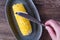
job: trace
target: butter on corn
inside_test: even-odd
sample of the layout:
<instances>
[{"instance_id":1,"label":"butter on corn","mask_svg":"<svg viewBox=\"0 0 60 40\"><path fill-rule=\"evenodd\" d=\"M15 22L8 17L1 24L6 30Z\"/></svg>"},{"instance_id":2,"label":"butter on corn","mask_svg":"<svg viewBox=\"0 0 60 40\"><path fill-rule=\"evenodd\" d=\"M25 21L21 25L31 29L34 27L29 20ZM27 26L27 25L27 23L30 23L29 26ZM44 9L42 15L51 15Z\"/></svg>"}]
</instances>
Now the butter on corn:
<instances>
[{"instance_id":1,"label":"butter on corn","mask_svg":"<svg viewBox=\"0 0 60 40\"><path fill-rule=\"evenodd\" d=\"M16 12L25 12L26 14L26 9L25 9L23 4L21 2L20 4L18 3L16 4L15 4L12 6L15 18L16 18L17 23L20 30L23 35L23 36L27 36L28 35L32 32L32 28L29 20L23 17L16 14Z\"/></svg>"}]
</instances>

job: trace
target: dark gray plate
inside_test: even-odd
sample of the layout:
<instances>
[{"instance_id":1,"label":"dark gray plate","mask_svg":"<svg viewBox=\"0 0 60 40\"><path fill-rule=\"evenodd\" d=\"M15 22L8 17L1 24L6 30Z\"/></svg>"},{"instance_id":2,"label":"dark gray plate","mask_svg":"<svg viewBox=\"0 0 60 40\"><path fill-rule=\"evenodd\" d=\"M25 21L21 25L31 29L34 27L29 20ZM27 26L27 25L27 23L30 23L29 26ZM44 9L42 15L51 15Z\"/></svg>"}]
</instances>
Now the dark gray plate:
<instances>
[{"instance_id":1,"label":"dark gray plate","mask_svg":"<svg viewBox=\"0 0 60 40\"><path fill-rule=\"evenodd\" d=\"M19 30L18 26L13 13L12 9L12 5L18 3L23 3L26 9L29 14L30 15L34 17L40 21L41 21L40 18L39 14L33 2L31 1L33 0L7 0L5 8L6 16L8 20L10 26L13 32L17 39L18 40L39 40L42 34L42 25L34 24L36 23L31 22L32 28L32 33L31 34L27 36L23 36Z\"/></svg>"}]
</instances>

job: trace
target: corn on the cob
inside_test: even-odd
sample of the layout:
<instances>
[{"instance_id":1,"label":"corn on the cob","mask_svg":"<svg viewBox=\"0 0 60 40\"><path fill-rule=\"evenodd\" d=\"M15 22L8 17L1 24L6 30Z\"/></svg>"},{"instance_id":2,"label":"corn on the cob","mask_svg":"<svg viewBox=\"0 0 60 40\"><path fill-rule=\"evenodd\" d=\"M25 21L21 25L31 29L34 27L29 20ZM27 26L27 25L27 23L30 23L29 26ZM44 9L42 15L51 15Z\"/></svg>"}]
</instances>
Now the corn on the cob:
<instances>
[{"instance_id":1,"label":"corn on the cob","mask_svg":"<svg viewBox=\"0 0 60 40\"><path fill-rule=\"evenodd\" d=\"M22 3L18 4L19 3L15 4L12 6L14 14L15 17L20 30L23 35L23 36L27 36L28 35L32 32L32 28L29 20L23 17L16 14L16 12L26 12L26 11L23 4Z\"/></svg>"}]
</instances>

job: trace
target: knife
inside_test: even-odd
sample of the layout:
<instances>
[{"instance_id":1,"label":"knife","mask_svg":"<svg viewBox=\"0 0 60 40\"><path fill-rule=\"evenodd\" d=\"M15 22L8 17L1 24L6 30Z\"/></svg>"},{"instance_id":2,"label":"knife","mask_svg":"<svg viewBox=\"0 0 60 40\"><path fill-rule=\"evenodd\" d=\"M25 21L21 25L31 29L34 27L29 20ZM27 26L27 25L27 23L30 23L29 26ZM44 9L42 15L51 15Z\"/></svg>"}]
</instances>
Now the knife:
<instances>
[{"instance_id":1,"label":"knife","mask_svg":"<svg viewBox=\"0 0 60 40\"><path fill-rule=\"evenodd\" d=\"M31 21L40 25L45 26L45 25L35 18L30 15L28 15L28 13L17 12L16 14L17 14L25 18L26 18Z\"/></svg>"}]
</instances>

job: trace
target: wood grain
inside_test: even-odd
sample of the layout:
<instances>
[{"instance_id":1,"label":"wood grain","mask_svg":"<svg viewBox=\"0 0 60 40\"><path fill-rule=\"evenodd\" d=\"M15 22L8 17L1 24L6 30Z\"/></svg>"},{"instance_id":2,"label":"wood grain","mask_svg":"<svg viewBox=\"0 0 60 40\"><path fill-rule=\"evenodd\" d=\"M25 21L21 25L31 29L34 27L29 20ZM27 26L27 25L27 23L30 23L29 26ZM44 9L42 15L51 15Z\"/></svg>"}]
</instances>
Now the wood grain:
<instances>
[{"instance_id":1,"label":"wood grain","mask_svg":"<svg viewBox=\"0 0 60 40\"><path fill-rule=\"evenodd\" d=\"M52 19L60 21L60 1L58 0L34 0L34 2L39 12L42 22L45 23L47 20ZM5 16L5 11L4 13L5 10L4 9L6 1L7 0L0 0L0 40L16 40L16 39L8 23L7 24L7 20ZM40 40L51 40L51 39L48 33L45 29L46 28L43 28L43 32L42 36Z\"/></svg>"},{"instance_id":2,"label":"wood grain","mask_svg":"<svg viewBox=\"0 0 60 40\"><path fill-rule=\"evenodd\" d=\"M47 20L52 19L59 21L60 21L60 0L35 0L34 3L35 3L41 17L42 22L45 23ZM51 39L48 33L44 27L43 29L43 33L41 39L42 40L51 40Z\"/></svg>"},{"instance_id":3,"label":"wood grain","mask_svg":"<svg viewBox=\"0 0 60 40\"><path fill-rule=\"evenodd\" d=\"M0 0L0 40L16 40L15 36L14 36L12 31L8 23L7 24L7 20L5 16L5 9L4 11L6 0Z\"/></svg>"}]
</instances>

